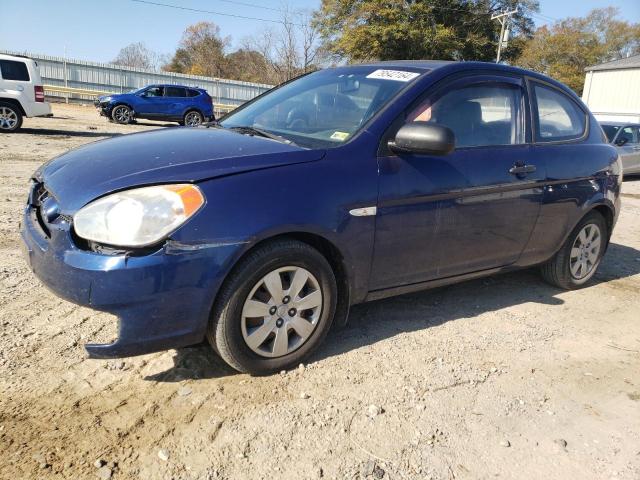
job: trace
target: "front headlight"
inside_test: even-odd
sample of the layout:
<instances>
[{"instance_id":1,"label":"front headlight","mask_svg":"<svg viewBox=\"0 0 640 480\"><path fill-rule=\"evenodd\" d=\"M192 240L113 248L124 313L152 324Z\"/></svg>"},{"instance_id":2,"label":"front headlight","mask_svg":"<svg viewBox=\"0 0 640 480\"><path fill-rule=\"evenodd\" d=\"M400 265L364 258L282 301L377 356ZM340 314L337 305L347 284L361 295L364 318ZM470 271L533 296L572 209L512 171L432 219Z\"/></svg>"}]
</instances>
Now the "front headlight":
<instances>
[{"instance_id":1,"label":"front headlight","mask_svg":"<svg viewBox=\"0 0 640 480\"><path fill-rule=\"evenodd\" d=\"M139 188L120 192L106 196L90 203L78 211L73 218L75 232L81 238L104 244L123 247L142 247L156 244L181 225L204 205L204 198L198 187L190 184L178 184L176 185L163 185Z\"/></svg>"},{"instance_id":2,"label":"front headlight","mask_svg":"<svg viewBox=\"0 0 640 480\"><path fill-rule=\"evenodd\" d=\"M100 103L107 103L111 101L112 99L111 95L106 97L102 97L100 100Z\"/></svg>"}]
</instances>

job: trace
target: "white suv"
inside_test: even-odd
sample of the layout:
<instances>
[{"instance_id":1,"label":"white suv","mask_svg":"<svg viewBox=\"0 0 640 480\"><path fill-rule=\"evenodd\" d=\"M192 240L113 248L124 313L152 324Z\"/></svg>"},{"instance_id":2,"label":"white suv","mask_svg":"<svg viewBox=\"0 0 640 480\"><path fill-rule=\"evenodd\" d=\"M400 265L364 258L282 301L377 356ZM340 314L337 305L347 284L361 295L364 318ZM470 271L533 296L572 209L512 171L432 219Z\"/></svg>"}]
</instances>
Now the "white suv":
<instances>
[{"instance_id":1,"label":"white suv","mask_svg":"<svg viewBox=\"0 0 640 480\"><path fill-rule=\"evenodd\" d=\"M16 131L21 127L23 117L51 116L51 106L45 102L41 78L36 61L26 57L0 54L0 133Z\"/></svg>"}]
</instances>

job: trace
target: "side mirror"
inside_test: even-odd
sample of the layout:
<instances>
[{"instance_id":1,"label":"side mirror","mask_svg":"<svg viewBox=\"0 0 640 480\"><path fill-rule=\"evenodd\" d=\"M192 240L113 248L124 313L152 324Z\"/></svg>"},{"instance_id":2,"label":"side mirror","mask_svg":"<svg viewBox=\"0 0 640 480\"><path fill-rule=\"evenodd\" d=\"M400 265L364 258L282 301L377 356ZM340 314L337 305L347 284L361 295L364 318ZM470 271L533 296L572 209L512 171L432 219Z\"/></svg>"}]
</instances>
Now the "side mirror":
<instances>
[{"instance_id":1,"label":"side mirror","mask_svg":"<svg viewBox=\"0 0 640 480\"><path fill-rule=\"evenodd\" d=\"M615 144L620 147L624 146L627 142L628 144L628 138L626 137L621 137L615 141Z\"/></svg>"},{"instance_id":2,"label":"side mirror","mask_svg":"<svg viewBox=\"0 0 640 480\"><path fill-rule=\"evenodd\" d=\"M388 145L390 150L396 153L408 153L428 155L445 155L451 152L455 146L455 136L452 130L445 126L428 122L416 121L403 125L398 131L394 140L389 141Z\"/></svg>"}]
</instances>

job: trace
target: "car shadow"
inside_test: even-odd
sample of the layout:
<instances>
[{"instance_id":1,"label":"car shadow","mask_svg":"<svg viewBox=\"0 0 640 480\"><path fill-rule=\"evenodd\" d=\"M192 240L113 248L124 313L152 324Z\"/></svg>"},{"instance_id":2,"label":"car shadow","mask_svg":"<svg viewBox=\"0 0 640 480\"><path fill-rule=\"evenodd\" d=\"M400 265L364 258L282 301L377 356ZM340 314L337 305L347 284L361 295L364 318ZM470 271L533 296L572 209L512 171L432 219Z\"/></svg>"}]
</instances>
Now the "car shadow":
<instances>
[{"instance_id":1,"label":"car shadow","mask_svg":"<svg viewBox=\"0 0 640 480\"><path fill-rule=\"evenodd\" d=\"M338 355L405 333L441 325L447 322L471 318L490 312L525 303L536 303L553 306L563 305L564 301L556 296L564 291L551 286L542 280L535 268L498 275L353 306L346 327L333 329L323 345L310 359L311 362ZM207 344L177 350L174 359L174 366L168 370L145 379L163 382L172 382L188 379L219 378L237 373L223 362ZM612 243L597 273L585 288L591 288L596 285L626 278L640 273L640 251L624 245Z\"/></svg>"},{"instance_id":2,"label":"car shadow","mask_svg":"<svg viewBox=\"0 0 640 480\"><path fill-rule=\"evenodd\" d=\"M179 382L185 380L193 380L208 379L224 377L238 374L239 373L230 367L217 355L206 341L200 344L178 349L176 349L173 359L174 365L166 371L144 377L144 380L166 383L170 383Z\"/></svg>"},{"instance_id":3,"label":"car shadow","mask_svg":"<svg viewBox=\"0 0 640 480\"><path fill-rule=\"evenodd\" d=\"M180 125L176 123L169 123L153 122L149 122L145 121L136 120L130 124L133 125L143 126L158 127L179 127Z\"/></svg>"},{"instance_id":4,"label":"car shadow","mask_svg":"<svg viewBox=\"0 0 640 480\"><path fill-rule=\"evenodd\" d=\"M68 137L85 137L89 138L96 137L94 138L116 137L124 134L120 133L99 131L92 131L62 130L41 128L21 128L13 134L21 134L44 135Z\"/></svg>"}]
</instances>

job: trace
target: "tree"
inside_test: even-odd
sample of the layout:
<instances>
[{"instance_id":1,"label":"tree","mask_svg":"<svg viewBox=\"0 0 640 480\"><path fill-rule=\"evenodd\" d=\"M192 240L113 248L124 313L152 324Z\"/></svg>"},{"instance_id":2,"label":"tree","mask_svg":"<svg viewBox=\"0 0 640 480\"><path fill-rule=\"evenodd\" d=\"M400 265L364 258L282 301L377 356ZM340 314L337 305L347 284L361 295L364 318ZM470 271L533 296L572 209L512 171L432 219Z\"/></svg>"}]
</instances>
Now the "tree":
<instances>
[{"instance_id":1,"label":"tree","mask_svg":"<svg viewBox=\"0 0 640 480\"><path fill-rule=\"evenodd\" d=\"M221 38L220 33L220 28L212 22L200 22L188 27L184 32L178 48L170 62L164 66L164 70L197 75L220 77L222 73L225 60L225 49L229 42L229 38Z\"/></svg>"},{"instance_id":2,"label":"tree","mask_svg":"<svg viewBox=\"0 0 640 480\"><path fill-rule=\"evenodd\" d=\"M223 72L224 77L242 81L262 83L269 83L270 81L267 75L268 65L266 60L261 53L250 49L241 48L238 50L227 55L226 54Z\"/></svg>"},{"instance_id":3,"label":"tree","mask_svg":"<svg viewBox=\"0 0 640 480\"><path fill-rule=\"evenodd\" d=\"M633 24L617 19L619 12L616 8L610 8L592 10L586 17L565 19L554 24L550 27L544 26L538 29L533 37L525 46L516 64L546 74L566 84L579 94L582 93L585 75L584 71L586 67L640 53L640 24Z\"/></svg>"},{"instance_id":4,"label":"tree","mask_svg":"<svg viewBox=\"0 0 640 480\"><path fill-rule=\"evenodd\" d=\"M266 73L266 83L281 83L302 74L316 69L318 64L324 61L324 52L319 43L319 31L310 14L303 10L292 11L286 7L281 13L280 27L266 29L256 36L245 39L245 47L260 53L265 60L268 67Z\"/></svg>"},{"instance_id":5,"label":"tree","mask_svg":"<svg viewBox=\"0 0 640 480\"><path fill-rule=\"evenodd\" d=\"M515 6L517 0L324 0L314 18L326 50L341 58L352 61L411 59L480 60L489 61L495 59L495 48L499 34L499 24L491 19L491 14ZM512 35L526 37L531 35L533 28L530 12L538 10L538 0L525 0L518 2L520 12L512 17ZM521 40L512 43L505 53L505 59L514 58L523 44Z\"/></svg>"},{"instance_id":6,"label":"tree","mask_svg":"<svg viewBox=\"0 0 640 480\"><path fill-rule=\"evenodd\" d=\"M115 59L111 63L116 65L155 70L156 70L161 59L160 55L147 48L145 44L141 42L133 43L121 49Z\"/></svg>"}]
</instances>

